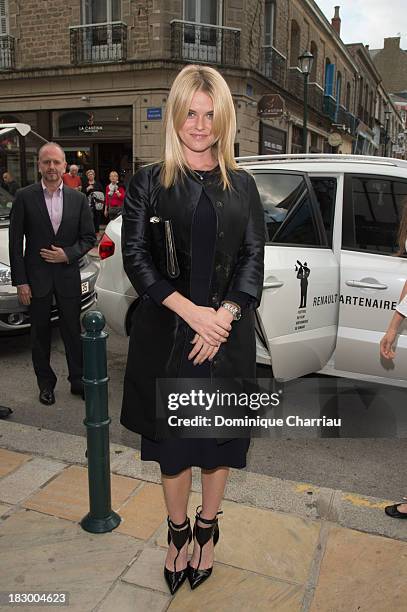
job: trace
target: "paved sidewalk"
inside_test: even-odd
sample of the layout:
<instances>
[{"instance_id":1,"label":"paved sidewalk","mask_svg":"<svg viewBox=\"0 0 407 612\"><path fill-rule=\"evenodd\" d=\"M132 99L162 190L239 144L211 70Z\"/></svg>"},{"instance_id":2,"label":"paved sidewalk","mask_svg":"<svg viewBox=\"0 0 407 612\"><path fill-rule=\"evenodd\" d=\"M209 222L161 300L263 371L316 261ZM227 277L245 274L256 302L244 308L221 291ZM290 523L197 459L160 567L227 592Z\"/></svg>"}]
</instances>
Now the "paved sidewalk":
<instances>
[{"instance_id":1,"label":"paved sidewalk","mask_svg":"<svg viewBox=\"0 0 407 612\"><path fill-rule=\"evenodd\" d=\"M166 516L158 470L155 464L141 463L138 452L123 446L111 445L112 490L113 508L123 517L120 526L110 534L93 535L83 531L78 523L88 510L87 471L84 456L86 442L84 438L0 420L0 591L22 592L65 591L70 593L69 610L106 612L149 611L235 612L249 610L283 612L365 612L405 611L407 598L407 522L393 520L384 516L383 507L392 500L380 500L273 478L244 471L232 470L223 507L224 514L220 521L220 539L215 551L216 561L212 578L196 591L191 591L187 582L172 599L162 576L166 547ZM194 471L193 490L188 514L192 517L200 499L198 471ZM50 606L19 606L20 610L49 610Z\"/></svg>"}]
</instances>

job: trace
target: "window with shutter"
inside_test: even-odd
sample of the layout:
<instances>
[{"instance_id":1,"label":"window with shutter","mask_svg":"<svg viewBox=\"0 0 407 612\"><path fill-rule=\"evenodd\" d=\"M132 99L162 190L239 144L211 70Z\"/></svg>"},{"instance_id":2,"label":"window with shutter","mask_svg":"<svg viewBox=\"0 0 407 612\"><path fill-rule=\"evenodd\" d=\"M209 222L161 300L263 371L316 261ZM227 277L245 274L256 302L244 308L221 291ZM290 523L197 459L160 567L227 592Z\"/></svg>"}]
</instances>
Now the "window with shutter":
<instances>
[{"instance_id":1,"label":"window with shutter","mask_svg":"<svg viewBox=\"0 0 407 612\"><path fill-rule=\"evenodd\" d=\"M7 35L8 33L8 11L7 0L0 0L0 35Z\"/></svg>"},{"instance_id":2,"label":"window with shutter","mask_svg":"<svg viewBox=\"0 0 407 612\"><path fill-rule=\"evenodd\" d=\"M333 98L334 92L334 81L335 69L335 65L330 63L327 63L326 67L325 76L325 95L328 96L332 96Z\"/></svg>"}]
</instances>

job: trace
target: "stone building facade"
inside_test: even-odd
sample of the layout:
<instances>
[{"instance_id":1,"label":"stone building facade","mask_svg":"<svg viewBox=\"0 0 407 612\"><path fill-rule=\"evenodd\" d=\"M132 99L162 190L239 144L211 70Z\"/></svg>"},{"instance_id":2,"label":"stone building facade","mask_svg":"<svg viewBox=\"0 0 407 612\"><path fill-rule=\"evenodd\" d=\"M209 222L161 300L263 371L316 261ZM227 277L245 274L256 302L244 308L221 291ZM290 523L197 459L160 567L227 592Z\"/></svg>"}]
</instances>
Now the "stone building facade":
<instances>
[{"instance_id":1,"label":"stone building facade","mask_svg":"<svg viewBox=\"0 0 407 612\"><path fill-rule=\"evenodd\" d=\"M106 181L110 168L119 169L124 177L129 176L138 163L159 159L162 153L164 112L169 89L174 78L186 63L210 64L219 69L229 84L235 102L238 130L234 153L241 155L298 153L302 151L304 79L299 67L299 55L308 48L315 57L309 81L309 114L307 151L352 153L357 139L358 87L359 69L354 57L340 37L340 15L330 23L313 0L107 0L23 0L2 0L6 13L0 17L0 121L16 120L28 123L45 138L59 141L67 152L68 161L77 163L81 168L95 167L101 180ZM273 112L259 112L261 103L271 93L278 102Z\"/></svg>"},{"instance_id":2,"label":"stone building facade","mask_svg":"<svg viewBox=\"0 0 407 612\"><path fill-rule=\"evenodd\" d=\"M382 124L385 135L386 144L382 144L390 156L405 157L407 152L405 141L407 106L407 51L400 49L400 37L384 38L383 49L370 50L370 56L375 66L382 78L382 84L386 94L382 109L382 115L385 114ZM400 127L400 120L403 126Z\"/></svg>"},{"instance_id":3,"label":"stone building facade","mask_svg":"<svg viewBox=\"0 0 407 612\"><path fill-rule=\"evenodd\" d=\"M357 138L355 146L355 152L362 154L375 154L380 150L381 125L376 113L381 114L381 110L377 109L377 101L381 99L378 92L379 85L382 80L372 61L367 48L361 43L346 45L353 57L358 68L357 82L356 87L356 106L358 119Z\"/></svg>"},{"instance_id":4,"label":"stone building facade","mask_svg":"<svg viewBox=\"0 0 407 612\"><path fill-rule=\"evenodd\" d=\"M392 93L397 93L407 91L407 51L400 48L400 37L393 37L389 38L385 38L383 49L375 49L370 50L371 57L377 69L382 76L384 86L386 90Z\"/></svg>"}]
</instances>

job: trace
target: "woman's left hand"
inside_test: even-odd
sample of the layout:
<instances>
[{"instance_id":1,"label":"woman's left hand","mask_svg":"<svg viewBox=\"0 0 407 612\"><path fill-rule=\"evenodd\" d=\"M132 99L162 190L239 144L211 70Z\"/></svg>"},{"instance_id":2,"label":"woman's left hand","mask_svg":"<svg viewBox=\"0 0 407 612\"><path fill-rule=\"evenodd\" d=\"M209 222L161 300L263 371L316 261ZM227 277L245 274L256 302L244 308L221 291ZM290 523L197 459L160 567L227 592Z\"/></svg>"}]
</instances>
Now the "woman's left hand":
<instances>
[{"instance_id":1,"label":"woman's left hand","mask_svg":"<svg viewBox=\"0 0 407 612\"><path fill-rule=\"evenodd\" d=\"M191 343L194 344L194 348L193 348L188 356L189 361L190 360L194 359L194 365L201 365L207 359L211 361L219 350L220 344L216 346L211 345L205 342L200 335L196 333Z\"/></svg>"}]
</instances>

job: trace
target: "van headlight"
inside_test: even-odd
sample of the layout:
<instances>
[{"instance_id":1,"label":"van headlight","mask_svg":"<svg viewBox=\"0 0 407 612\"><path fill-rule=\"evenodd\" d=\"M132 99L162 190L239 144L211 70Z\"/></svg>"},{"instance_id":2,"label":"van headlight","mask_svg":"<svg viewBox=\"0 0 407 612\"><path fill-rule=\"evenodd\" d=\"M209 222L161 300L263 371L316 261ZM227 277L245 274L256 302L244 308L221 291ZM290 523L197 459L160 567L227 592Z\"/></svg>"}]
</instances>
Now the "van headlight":
<instances>
[{"instance_id":1,"label":"van headlight","mask_svg":"<svg viewBox=\"0 0 407 612\"><path fill-rule=\"evenodd\" d=\"M5 285L11 285L11 273L10 266L6 265L7 264L0 263L0 286Z\"/></svg>"}]
</instances>

